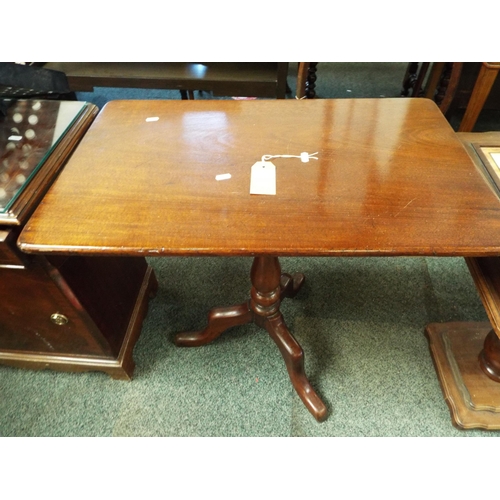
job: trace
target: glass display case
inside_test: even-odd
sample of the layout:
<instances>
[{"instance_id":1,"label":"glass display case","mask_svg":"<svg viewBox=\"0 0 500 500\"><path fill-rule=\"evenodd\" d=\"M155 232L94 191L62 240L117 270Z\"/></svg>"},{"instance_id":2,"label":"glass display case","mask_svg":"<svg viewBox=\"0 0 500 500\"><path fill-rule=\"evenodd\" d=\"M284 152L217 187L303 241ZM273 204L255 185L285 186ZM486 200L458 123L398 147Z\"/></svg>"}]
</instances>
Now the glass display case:
<instances>
[{"instance_id":1,"label":"glass display case","mask_svg":"<svg viewBox=\"0 0 500 500\"><path fill-rule=\"evenodd\" d=\"M27 186L60 142L66 133L82 114L87 107L87 103L75 101L62 101L36 100L4 100L6 111L6 116L0 116L0 224L19 224L14 211L10 211Z\"/></svg>"}]
</instances>

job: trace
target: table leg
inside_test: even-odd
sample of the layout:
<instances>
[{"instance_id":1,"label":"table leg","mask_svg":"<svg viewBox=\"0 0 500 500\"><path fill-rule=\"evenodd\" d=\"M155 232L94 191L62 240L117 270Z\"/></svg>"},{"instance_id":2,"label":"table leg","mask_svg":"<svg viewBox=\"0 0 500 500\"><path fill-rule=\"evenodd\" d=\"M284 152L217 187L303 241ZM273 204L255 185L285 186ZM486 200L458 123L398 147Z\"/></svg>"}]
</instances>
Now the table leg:
<instances>
[{"instance_id":1,"label":"table leg","mask_svg":"<svg viewBox=\"0 0 500 500\"><path fill-rule=\"evenodd\" d=\"M288 298L292 298L296 296L303 284L305 280L304 274L300 273L295 273L292 275L286 273L282 273L280 279L280 299Z\"/></svg>"},{"instance_id":2,"label":"table leg","mask_svg":"<svg viewBox=\"0 0 500 500\"><path fill-rule=\"evenodd\" d=\"M175 339L176 346L187 347L205 345L218 337L226 330L231 327L253 322L267 331L278 347L283 357L293 386L307 408L318 421L324 420L327 415L326 407L314 390L308 380L304 368L304 354L302 348L287 328L280 310L280 303L282 299L295 296L304 282L304 274L298 273L293 275L281 274L281 267L277 257L269 257L259 256L254 258L251 272L251 298L248 302L227 308L213 308L209 314L207 327L203 330L196 332L186 332L178 334Z\"/></svg>"},{"instance_id":3,"label":"table leg","mask_svg":"<svg viewBox=\"0 0 500 500\"><path fill-rule=\"evenodd\" d=\"M253 321L253 315L249 307L249 302L229 307L220 307L212 309L208 316L208 325L203 331L185 332L177 334L175 340L175 344L180 347L196 347L208 344L220 336L223 332L232 327L249 323Z\"/></svg>"},{"instance_id":4,"label":"table leg","mask_svg":"<svg viewBox=\"0 0 500 500\"><path fill-rule=\"evenodd\" d=\"M281 313L264 320L262 325L268 332L278 347L285 362L291 382L297 393L310 413L320 422L326 418L327 414L326 406L314 390L307 378L304 367L304 354L302 348L287 328Z\"/></svg>"}]
</instances>

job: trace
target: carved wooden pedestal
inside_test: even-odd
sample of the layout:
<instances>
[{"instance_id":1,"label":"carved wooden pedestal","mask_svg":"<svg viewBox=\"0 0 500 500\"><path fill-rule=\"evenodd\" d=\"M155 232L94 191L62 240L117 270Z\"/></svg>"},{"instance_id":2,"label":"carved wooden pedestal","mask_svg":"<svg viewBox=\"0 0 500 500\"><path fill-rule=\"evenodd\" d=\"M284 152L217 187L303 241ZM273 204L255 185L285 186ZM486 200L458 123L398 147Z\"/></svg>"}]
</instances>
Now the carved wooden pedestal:
<instances>
[{"instance_id":1,"label":"carved wooden pedestal","mask_svg":"<svg viewBox=\"0 0 500 500\"><path fill-rule=\"evenodd\" d=\"M178 346L187 347L192 347L204 345L219 337L228 328L253 322L267 331L278 347L283 357L293 386L307 408L318 421L323 421L327 415L326 407L309 383L304 370L304 355L301 347L289 331L280 312L280 303L283 298L294 297L298 292L304 281L304 275L298 273L291 276L287 274L282 275L278 257L255 257L251 272L252 287L251 292L251 299L247 302L232 307L211 309L208 319L208 326L202 331L181 333L177 335L175 341Z\"/></svg>"},{"instance_id":2,"label":"carved wooden pedestal","mask_svg":"<svg viewBox=\"0 0 500 500\"><path fill-rule=\"evenodd\" d=\"M496 257L486 257L484 258L467 258L466 261L488 315L491 323L452 323L427 325L426 331L431 351L446 401L450 409L454 426L462 428L480 428L492 430L500 430L500 341L498 337L500 330L500 259Z\"/></svg>"},{"instance_id":3,"label":"carved wooden pedestal","mask_svg":"<svg viewBox=\"0 0 500 500\"><path fill-rule=\"evenodd\" d=\"M426 332L434 362L446 402L449 407L454 425L462 429L479 428L493 430L500 430L500 384L487 377L481 368L477 355L482 351L485 339L491 331L491 324L486 323L459 323L431 324L427 326Z\"/></svg>"}]
</instances>

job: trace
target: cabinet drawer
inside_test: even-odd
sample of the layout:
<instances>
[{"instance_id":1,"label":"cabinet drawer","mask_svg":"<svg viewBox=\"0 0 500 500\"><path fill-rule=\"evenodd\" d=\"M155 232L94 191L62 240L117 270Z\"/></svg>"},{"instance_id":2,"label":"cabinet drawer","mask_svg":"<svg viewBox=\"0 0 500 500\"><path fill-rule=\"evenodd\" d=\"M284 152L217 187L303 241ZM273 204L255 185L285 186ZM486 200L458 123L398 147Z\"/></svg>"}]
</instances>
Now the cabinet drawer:
<instances>
[{"instance_id":1,"label":"cabinet drawer","mask_svg":"<svg viewBox=\"0 0 500 500\"><path fill-rule=\"evenodd\" d=\"M79 306L71 301L50 278L42 267L35 262L23 269L0 268L0 281L8 285L0 289L0 350L58 354L77 353L81 355L112 356L111 350L84 311L80 310Z\"/></svg>"}]
</instances>

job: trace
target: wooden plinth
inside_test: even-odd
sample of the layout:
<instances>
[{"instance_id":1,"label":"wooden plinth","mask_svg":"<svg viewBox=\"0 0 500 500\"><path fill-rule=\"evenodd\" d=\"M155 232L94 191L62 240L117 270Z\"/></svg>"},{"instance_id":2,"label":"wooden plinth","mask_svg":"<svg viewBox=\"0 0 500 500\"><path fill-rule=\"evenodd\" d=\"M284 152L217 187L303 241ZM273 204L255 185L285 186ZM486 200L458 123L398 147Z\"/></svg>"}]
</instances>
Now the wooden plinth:
<instances>
[{"instance_id":1,"label":"wooden plinth","mask_svg":"<svg viewBox=\"0 0 500 500\"><path fill-rule=\"evenodd\" d=\"M486 376L480 367L478 357L483 347L485 338L491 330L491 326L489 322L473 323L434 323L427 326L425 332L428 339L431 352L446 402L450 409L453 425L459 428L466 429L478 428L489 430L500 430L500 383L495 382Z\"/></svg>"}]
</instances>

